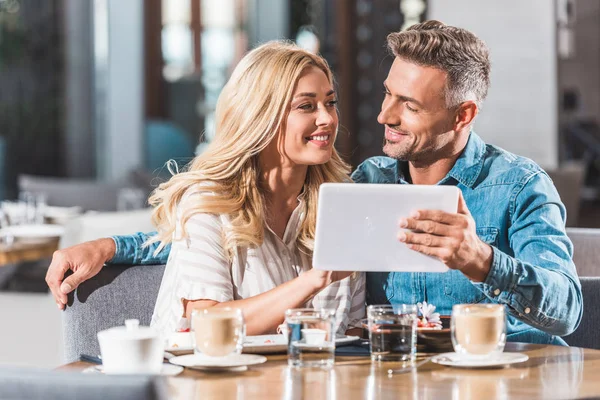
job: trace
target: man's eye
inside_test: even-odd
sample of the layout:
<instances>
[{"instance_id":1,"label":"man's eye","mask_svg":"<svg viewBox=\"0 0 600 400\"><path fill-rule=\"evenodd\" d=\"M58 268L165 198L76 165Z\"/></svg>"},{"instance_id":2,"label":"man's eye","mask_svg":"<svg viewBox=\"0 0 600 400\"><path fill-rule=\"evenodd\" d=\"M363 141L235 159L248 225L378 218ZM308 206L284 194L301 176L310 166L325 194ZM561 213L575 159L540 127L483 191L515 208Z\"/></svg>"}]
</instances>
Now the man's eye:
<instances>
[{"instance_id":1,"label":"man's eye","mask_svg":"<svg viewBox=\"0 0 600 400\"><path fill-rule=\"evenodd\" d=\"M407 103L406 102L406 107L409 111L413 112L417 112L418 110L413 108Z\"/></svg>"}]
</instances>

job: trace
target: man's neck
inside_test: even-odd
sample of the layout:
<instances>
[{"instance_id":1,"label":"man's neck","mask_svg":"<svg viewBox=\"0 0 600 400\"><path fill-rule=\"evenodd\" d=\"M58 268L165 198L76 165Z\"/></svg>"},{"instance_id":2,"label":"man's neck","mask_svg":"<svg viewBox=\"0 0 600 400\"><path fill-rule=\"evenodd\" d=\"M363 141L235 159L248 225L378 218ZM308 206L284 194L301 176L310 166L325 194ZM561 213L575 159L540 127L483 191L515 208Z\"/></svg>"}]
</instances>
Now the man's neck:
<instances>
[{"instance_id":1,"label":"man's neck","mask_svg":"<svg viewBox=\"0 0 600 400\"><path fill-rule=\"evenodd\" d=\"M449 173L464 150L467 144L469 136L469 132L458 135L459 139L454 144L454 145L448 148L445 155L433 161L420 162L418 161L410 161L408 164L408 169L410 176L410 180L412 184L425 185L433 185L439 182Z\"/></svg>"}]
</instances>

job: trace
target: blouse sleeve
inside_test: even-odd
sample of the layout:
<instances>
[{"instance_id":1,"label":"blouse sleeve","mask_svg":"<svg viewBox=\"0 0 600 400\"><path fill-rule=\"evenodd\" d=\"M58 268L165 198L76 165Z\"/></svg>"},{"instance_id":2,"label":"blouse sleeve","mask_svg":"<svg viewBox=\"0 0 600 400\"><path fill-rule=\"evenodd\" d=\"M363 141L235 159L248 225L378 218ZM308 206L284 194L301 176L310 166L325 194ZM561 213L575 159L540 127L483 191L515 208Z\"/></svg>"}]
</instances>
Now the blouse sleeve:
<instances>
[{"instance_id":1,"label":"blouse sleeve","mask_svg":"<svg viewBox=\"0 0 600 400\"><path fill-rule=\"evenodd\" d=\"M170 263L172 263L177 276L175 285L178 298L190 300L213 300L219 302L233 301L233 287L230 264L224 248L224 238L223 225L218 215L203 213L198 213L189 218L185 224L187 238L181 238L181 230L179 224L174 238Z\"/></svg>"}]
</instances>

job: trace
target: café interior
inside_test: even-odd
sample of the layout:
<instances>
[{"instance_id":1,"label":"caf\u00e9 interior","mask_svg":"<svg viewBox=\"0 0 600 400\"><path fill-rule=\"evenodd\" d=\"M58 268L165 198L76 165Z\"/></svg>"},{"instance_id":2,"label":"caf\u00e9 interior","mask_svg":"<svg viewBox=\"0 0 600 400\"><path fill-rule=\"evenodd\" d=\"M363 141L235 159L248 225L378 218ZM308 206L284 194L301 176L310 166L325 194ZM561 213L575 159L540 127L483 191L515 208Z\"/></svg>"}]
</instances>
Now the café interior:
<instances>
[{"instance_id":1,"label":"caf\u00e9 interior","mask_svg":"<svg viewBox=\"0 0 600 400\"><path fill-rule=\"evenodd\" d=\"M0 0L0 309L0 399L16 399L370 399L393 398L428 399L555 399L600 398L600 347L600 257L600 2L588 0L31 0ZM194 158L210 150L218 122L217 101L240 60L259 45L281 39L325 59L334 75L339 127L334 147L353 171L368 157L383 156L384 128L378 120L387 89L383 85L396 58L386 49L386 37L429 19L471 31L488 45L491 60L490 89L472 128L485 142L534 161L550 178L567 213L559 232L570 241L583 311L575 329L560 338L562 345L507 340L507 314L517 319L538 311L525 306L519 313L494 300L457 303L447 315L419 298L410 304L376 301L358 271L346 278L368 292L352 330L336 334L339 318L334 309L293 307L280 314L278 328L257 336L246 312L236 306L195 309L168 338L157 334L152 318L167 263L109 263L68 295L62 305L49 286L50 266L70 248L93 240L156 231L148 198L158 186L184 170ZM76 273L78 265L67 265L66 274ZM494 197L489 205L509 201ZM341 213L352 213L341 204Z\"/></svg>"}]
</instances>

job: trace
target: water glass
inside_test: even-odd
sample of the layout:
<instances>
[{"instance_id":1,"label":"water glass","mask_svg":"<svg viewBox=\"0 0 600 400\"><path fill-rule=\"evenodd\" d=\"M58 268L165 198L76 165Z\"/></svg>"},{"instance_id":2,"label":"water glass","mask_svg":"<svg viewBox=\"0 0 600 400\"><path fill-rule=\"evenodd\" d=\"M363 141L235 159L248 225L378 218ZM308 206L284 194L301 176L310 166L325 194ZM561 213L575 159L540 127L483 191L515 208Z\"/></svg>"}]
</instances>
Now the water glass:
<instances>
[{"instance_id":1,"label":"water glass","mask_svg":"<svg viewBox=\"0 0 600 400\"><path fill-rule=\"evenodd\" d=\"M506 341L506 320L504 306L499 304L459 304L452 307L451 330L451 336L452 342L455 352L465 359L481 359L494 358L500 355L503 351Z\"/></svg>"},{"instance_id":2,"label":"water glass","mask_svg":"<svg viewBox=\"0 0 600 400\"><path fill-rule=\"evenodd\" d=\"M336 323L335 310L331 309L290 309L285 312L285 317L288 333L288 365L301 368L319 368L328 369L334 366L335 340L335 329Z\"/></svg>"},{"instance_id":3,"label":"water glass","mask_svg":"<svg viewBox=\"0 0 600 400\"><path fill-rule=\"evenodd\" d=\"M245 334L245 326L242 312L240 309L227 307L223 308L215 307L196 310L192 311L191 324L191 329L193 333L194 345L194 350L195 354L201 354L212 357L224 357L233 354L241 354L243 346L243 342Z\"/></svg>"},{"instance_id":4,"label":"water glass","mask_svg":"<svg viewBox=\"0 0 600 400\"><path fill-rule=\"evenodd\" d=\"M399 305L371 305L367 307L368 325L371 356L372 361L414 362L416 355L417 305L397 304Z\"/></svg>"}]
</instances>

